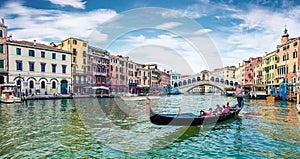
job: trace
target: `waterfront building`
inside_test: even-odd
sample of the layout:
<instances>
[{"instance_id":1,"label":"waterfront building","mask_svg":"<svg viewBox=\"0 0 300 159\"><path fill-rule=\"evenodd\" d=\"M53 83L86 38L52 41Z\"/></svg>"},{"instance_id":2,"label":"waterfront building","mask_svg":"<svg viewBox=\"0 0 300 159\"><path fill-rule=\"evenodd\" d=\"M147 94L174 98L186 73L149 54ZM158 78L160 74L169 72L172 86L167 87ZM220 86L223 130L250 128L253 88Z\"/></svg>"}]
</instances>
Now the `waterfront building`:
<instances>
[{"instance_id":1,"label":"waterfront building","mask_svg":"<svg viewBox=\"0 0 300 159\"><path fill-rule=\"evenodd\" d=\"M262 80L262 84L269 86L274 86L278 84L276 80L277 70L277 55L276 51L271 51L273 52L267 53L263 56L262 63L262 70L263 68L262 74L263 78Z\"/></svg>"},{"instance_id":2,"label":"waterfront building","mask_svg":"<svg viewBox=\"0 0 300 159\"><path fill-rule=\"evenodd\" d=\"M255 57L257 58L250 57L248 61L246 62L245 63L245 73L244 78L245 76L245 83L243 84L252 84L256 83L254 81L255 74L254 69L256 65L260 65L262 61L262 57Z\"/></svg>"},{"instance_id":3,"label":"waterfront building","mask_svg":"<svg viewBox=\"0 0 300 159\"><path fill-rule=\"evenodd\" d=\"M103 50L103 49L91 46L88 46L88 72L88 78L87 80L90 86L89 88L92 89L100 89L109 90L110 88L110 54L107 50ZM91 90L88 92L91 93Z\"/></svg>"},{"instance_id":4,"label":"waterfront building","mask_svg":"<svg viewBox=\"0 0 300 159\"><path fill-rule=\"evenodd\" d=\"M7 82L10 84L15 84L20 85L20 91L26 94L51 94L56 93L67 94L72 91L71 84L71 53L67 51L62 50L56 47L52 47L48 45L38 43L34 40L33 42L25 41L18 41L9 39L6 43L8 50L9 63L8 72L9 77Z\"/></svg>"},{"instance_id":5,"label":"waterfront building","mask_svg":"<svg viewBox=\"0 0 300 159\"><path fill-rule=\"evenodd\" d=\"M237 69L235 66L226 66L226 67L214 69L211 73L220 77L231 78L235 78L235 73Z\"/></svg>"},{"instance_id":6,"label":"waterfront building","mask_svg":"<svg viewBox=\"0 0 300 159\"><path fill-rule=\"evenodd\" d=\"M247 64L251 62L249 61L242 60L244 61L240 64L239 62L238 72L237 70L235 74L235 75L238 80L238 83L243 84L247 83L246 82L246 78L245 75L246 71L245 73L247 65Z\"/></svg>"},{"instance_id":7,"label":"waterfront building","mask_svg":"<svg viewBox=\"0 0 300 159\"><path fill-rule=\"evenodd\" d=\"M0 84L3 84L7 82L8 74L8 59L7 46L6 42L8 37L7 36L7 26L5 26L4 21L4 19L3 18L1 23L0 21Z\"/></svg>"},{"instance_id":8,"label":"waterfront building","mask_svg":"<svg viewBox=\"0 0 300 159\"><path fill-rule=\"evenodd\" d=\"M127 75L128 79L127 84L128 82L129 93L136 94L142 89L142 86L140 84L140 75L139 68L143 67L142 66L142 65L137 63L133 61L128 59L127 64L128 62L127 66L127 70L128 74Z\"/></svg>"},{"instance_id":9,"label":"waterfront building","mask_svg":"<svg viewBox=\"0 0 300 159\"><path fill-rule=\"evenodd\" d=\"M170 84L170 77L169 72L168 70L167 72L165 68L164 71L159 71L160 75L161 83L160 81L160 86L167 88Z\"/></svg>"},{"instance_id":10,"label":"waterfront building","mask_svg":"<svg viewBox=\"0 0 300 159\"><path fill-rule=\"evenodd\" d=\"M144 67L143 68L150 70L150 83L151 87L159 87L160 85L161 79L160 75L161 75L158 69L157 64L146 64L142 66Z\"/></svg>"},{"instance_id":11,"label":"waterfront building","mask_svg":"<svg viewBox=\"0 0 300 159\"><path fill-rule=\"evenodd\" d=\"M276 49L277 55L277 70L276 83L288 83L292 88L293 92L295 92L296 87L296 83L299 83L299 76L297 79L297 74L299 66L300 65L298 61L299 61L298 52L300 45L299 46L300 38L300 37L294 38L289 39L289 35L286 28L285 27L284 33L281 38L281 44L277 45L277 51Z\"/></svg>"},{"instance_id":12,"label":"waterfront building","mask_svg":"<svg viewBox=\"0 0 300 159\"><path fill-rule=\"evenodd\" d=\"M77 38L70 37L70 38L63 40L60 47L64 50L72 53L72 59L71 63L72 73L72 85L74 93L78 93L83 94L87 93L89 91L88 87L89 85L87 82L87 75L88 65L87 61L88 53L88 42Z\"/></svg>"},{"instance_id":13,"label":"waterfront building","mask_svg":"<svg viewBox=\"0 0 300 159\"><path fill-rule=\"evenodd\" d=\"M138 68L140 77L140 82L139 82L140 84L143 88L144 92L149 92L146 90L149 90L151 85L150 79L151 75L151 70L148 69L143 67L143 64L142 66Z\"/></svg>"},{"instance_id":14,"label":"waterfront building","mask_svg":"<svg viewBox=\"0 0 300 159\"><path fill-rule=\"evenodd\" d=\"M175 86L175 81L180 79L181 78L181 74L171 70L170 73L170 82L173 87L177 87L177 82Z\"/></svg>"},{"instance_id":15,"label":"waterfront building","mask_svg":"<svg viewBox=\"0 0 300 159\"><path fill-rule=\"evenodd\" d=\"M110 54L110 58L111 62L110 61L111 69L111 76L110 74L111 80L111 91L113 94L120 93L127 93L129 89L127 84L128 76L127 70L128 62L129 57L125 57L120 55L114 55Z\"/></svg>"},{"instance_id":16,"label":"waterfront building","mask_svg":"<svg viewBox=\"0 0 300 159\"><path fill-rule=\"evenodd\" d=\"M262 83L263 78L262 73L262 58L261 56L260 62L257 63L253 65L254 69L254 75L253 73L254 77L254 84L257 85L261 85Z\"/></svg>"}]
</instances>

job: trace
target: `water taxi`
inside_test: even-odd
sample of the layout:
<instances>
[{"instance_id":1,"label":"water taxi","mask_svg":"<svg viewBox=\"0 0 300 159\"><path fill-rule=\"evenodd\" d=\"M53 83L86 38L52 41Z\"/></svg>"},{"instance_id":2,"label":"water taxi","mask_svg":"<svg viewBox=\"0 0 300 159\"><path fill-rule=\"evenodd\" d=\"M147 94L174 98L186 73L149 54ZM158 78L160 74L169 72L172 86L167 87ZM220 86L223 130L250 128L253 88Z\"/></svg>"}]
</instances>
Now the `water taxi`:
<instances>
[{"instance_id":1,"label":"water taxi","mask_svg":"<svg viewBox=\"0 0 300 159\"><path fill-rule=\"evenodd\" d=\"M15 97L15 92L12 90L3 90L1 96L1 103L21 103L21 98L20 98L16 96Z\"/></svg>"}]
</instances>

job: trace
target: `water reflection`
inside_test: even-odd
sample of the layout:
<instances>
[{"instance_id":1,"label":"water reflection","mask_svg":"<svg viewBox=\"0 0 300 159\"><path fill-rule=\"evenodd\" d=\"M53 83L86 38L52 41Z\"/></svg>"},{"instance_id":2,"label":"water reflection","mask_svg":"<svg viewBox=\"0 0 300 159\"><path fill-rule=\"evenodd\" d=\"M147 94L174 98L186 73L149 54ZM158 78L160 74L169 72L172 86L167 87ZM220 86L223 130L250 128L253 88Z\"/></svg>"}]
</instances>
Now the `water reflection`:
<instances>
[{"instance_id":1,"label":"water reflection","mask_svg":"<svg viewBox=\"0 0 300 159\"><path fill-rule=\"evenodd\" d=\"M116 99L75 99L73 100L48 100L30 101L26 103L10 105L1 105L0 114L0 158L20 158L24 157L37 158L125 158L198 158L290 158L297 158L299 154L300 132L299 117L292 102L276 102L272 104L262 101L250 100L237 119L213 126L197 127L158 126L150 123L147 116L144 101L123 101ZM218 103L225 103L230 99L222 96L186 95L166 97L153 101L153 109L158 112L176 113L179 105L183 112L197 113L198 109L206 109Z\"/></svg>"}]
</instances>

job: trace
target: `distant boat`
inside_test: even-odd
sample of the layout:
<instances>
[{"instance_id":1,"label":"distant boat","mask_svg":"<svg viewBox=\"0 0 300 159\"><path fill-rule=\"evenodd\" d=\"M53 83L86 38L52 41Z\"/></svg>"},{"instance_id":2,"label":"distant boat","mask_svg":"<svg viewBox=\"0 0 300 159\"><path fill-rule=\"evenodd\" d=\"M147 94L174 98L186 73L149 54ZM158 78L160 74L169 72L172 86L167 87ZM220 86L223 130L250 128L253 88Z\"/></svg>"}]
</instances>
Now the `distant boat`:
<instances>
[{"instance_id":1,"label":"distant boat","mask_svg":"<svg viewBox=\"0 0 300 159\"><path fill-rule=\"evenodd\" d=\"M222 122L227 121L236 117L237 117L241 109L240 108L236 109L232 109L229 113L218 115L205 116L199 117L199 116L192 113L174 114L159 114L154 112L151 108L151 101L152 100L148 99L146 101L147 105L148 113L151 123L158 125L165 125L184 126L193 126L206 125L210 125Z\"/></svg>"},{"instance_id":2,"label":"distant boat","mask_svg":"<svg viewBox=\"0 0 300 159\"><path fill-rule=\"evenodd\" d=\"M180 93L179 89L175 88L173 88L169 90L168 95L179 95Z\"/></svg>"},{"instance_id":3,"label":"distant boat","mask_svg":"<svg viewBox=\"0 0 300 159\"><path fill-rule=\"evenodd\" d=\"M14 95L14 91L12 90L3 90L1 96L1 103L21 103L21 98L17 97Z\"/></svg>"}]
</instances>

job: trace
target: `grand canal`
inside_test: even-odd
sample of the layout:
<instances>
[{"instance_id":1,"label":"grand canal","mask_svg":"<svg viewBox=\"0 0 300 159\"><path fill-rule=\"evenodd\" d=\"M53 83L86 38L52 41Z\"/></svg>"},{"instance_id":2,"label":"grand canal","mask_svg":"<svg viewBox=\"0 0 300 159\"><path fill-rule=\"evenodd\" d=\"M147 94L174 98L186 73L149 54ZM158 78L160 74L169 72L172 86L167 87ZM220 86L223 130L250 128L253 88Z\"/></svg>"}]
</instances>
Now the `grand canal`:
<instances>
[{"instance_id":1,"label":"grand canal","mask_svg":"<svg viewBox=\"0 0 300 159\"><path fill-rule=\"evenodd\" d=\"M99 99L84 98L69 100L40 100L17 104L1 105L0 114L0 158L227 158L300 158L300 114L297 114L294 103L283 101L278 101L274 103L268 103L263 100L251 100L245 102L245 107L237 119L216 125L201 127L191 127L159 126L151 124L148 119L145 107L145 101L124 101L119 98L111 99ZM187 112L199 113L200 109L207 109L217 104L224 104L232 98L216 95L179 95L153 99L153 109L157 112L163 112L176 113L179 105L182 113Z\"/></svg>"}]
</instances>

